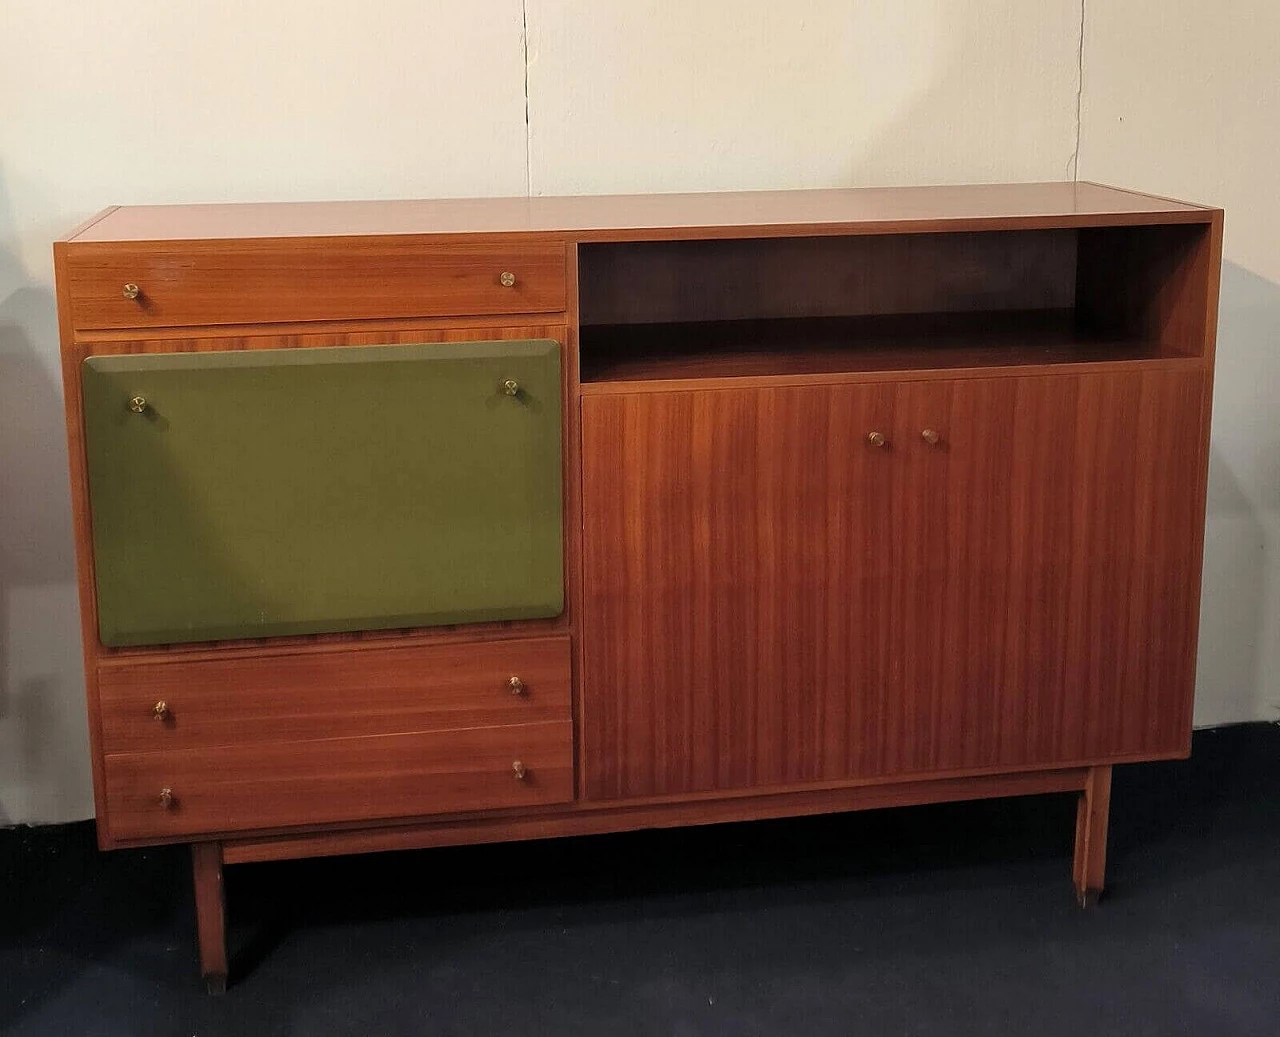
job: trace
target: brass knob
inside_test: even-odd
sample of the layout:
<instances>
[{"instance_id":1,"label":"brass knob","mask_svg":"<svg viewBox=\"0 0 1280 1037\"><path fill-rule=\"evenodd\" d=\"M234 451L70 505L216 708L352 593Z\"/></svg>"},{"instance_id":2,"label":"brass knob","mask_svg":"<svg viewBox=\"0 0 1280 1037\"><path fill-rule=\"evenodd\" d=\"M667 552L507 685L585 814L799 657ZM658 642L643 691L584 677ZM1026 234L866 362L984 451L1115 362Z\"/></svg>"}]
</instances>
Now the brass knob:
<instances>
[{"instance_id":1,"label":"brass knob","mask_svg":"<svg viewBox=\"0 0 1280 1037\"><path fill-rule=\"evenodd\" d=\"M156 702L152 709L152 715L155 720L160 721L166 721L172 716L165 700L161 700Z\"/></svg>"},{"instance_id":2,"label":"brass knob","mask_svg":"<svg viewBox=\"0 0 1280 1037\"><path fill-rule=\"evenodd\" d=\"M517 396L520 391L519 383L513 379L506 379L503 383L503 390L506 395L513 397Z\"/></svg>"},{"instance_id":3,"label":"brass knob","mask_svg":"<svg viewBox=\"0 0 1280 1037\"><path fill-rule=\"evenodd\" d=\"M937 445L940 441L941 437L939 432L931 428L925 428L921 434L924 441L931 445Z\"/></svg>"},{"instance_id":4,"label":"brass knob","mask_svg":"<svg viewBox=\"0 0 1280 1037\"><path fill-rule=\"evenodd\" d=\"M514 273L509 271L505 271L500 274L499 280L502 286L506 287L510 287L514 286L516 282L516 278Z\"/></svg>"},{"instance_id":5,"label":"brass knob","mask_svg":"<svg viewBox=\"0 0 1280 1037\"><path fill-rule=\"evenodd\" d=\"M140 289L138 285L132 282L124 284L122 293L124 298L132 300L136 300L140 294Z\"/></svg>"},{"instance_id":6,"label":"brass knob","mask_svg":"<svg viewBox=\"0 0 1280 1037\"><path fill-rule=\"evenodd\" d=\"M513 762L512 767L515 779L522 782L527 779L527 771L524 764L521 761L517 760Z\"/></svg>"},{"instance_id":7,"label":"brass knob","mask_svg":"<svg viewBox=\"0 0 1280 1037\"><path fill-rule=\"evenodd\" d=\"M130 410L135 413L144 413L147 408L147 402L145 398L139 394L130 399L129 404Z\"/></svg>"},{"instance_id":8,"label":"brass knob","mask_svg":"<svg viewBox=\"0 0 1280 1037\"><path fill-rule=\"evenodd\" d=\"M887 439L883 434L877 431L873 431L868 435L867 439L870 445L874 447L881 448L887 446Z\"/></svg>"},{"instance_id":9,"label":"brass knob","mask_svg":"<svg viewBox=\"0 0 1280 1037\"><path fill-rule=\"evenodd\" d=\"M519 676L513 675L508 679L508 687L513 695L524 695L527 691L527 687Z\"/></svg>"},{"instance_id":10,"label":"brass knob","mask_svg":"<svg viewBox=\"0 0 1280 1037\"><path fill-rule=\"evenodd\" d=\"M161 806L165 809L172 809L174 801L173 790L169 787L165 787L161 789L158 799Z\"/></svg>"}]
</instances>

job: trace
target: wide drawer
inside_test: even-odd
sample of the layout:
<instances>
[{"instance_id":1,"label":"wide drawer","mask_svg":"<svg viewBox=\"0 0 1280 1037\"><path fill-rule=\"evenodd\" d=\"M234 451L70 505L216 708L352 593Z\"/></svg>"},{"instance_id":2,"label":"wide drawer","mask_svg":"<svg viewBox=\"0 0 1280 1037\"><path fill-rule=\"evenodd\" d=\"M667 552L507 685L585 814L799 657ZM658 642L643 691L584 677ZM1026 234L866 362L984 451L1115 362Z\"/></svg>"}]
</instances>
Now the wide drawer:
<instances>
[{"instance_id":1,"label":"wide drawer","mask_svg":"<svg viewBox=\"0 0 1280 1037\"><path fill-rule=\"evenodd\" d=\"M97 672L102 751L109 753L333 738L570 720L570 654L568 637L498 642L355 649L292 655L143 661L102 665Z\"/></svg>"},{"instance_id":2,"label":"wide drawer","mask_svg":"<svg viewBox=\"0 0 1280 1037\"><path fill-rule=\"evenodd\" d=\"M73 323L77 330L484 314L558 312L565 307L565 248L556 242L512 244L493 243L423 244L406 238L355 242L344 239L283 239L242 242L195 242L159 245L81 244L68 251L67 274Z\"/></svg>"},{"instance_id":3,"label":"wide drawer","mask_svg":"<svg viewBox=\"0 0 1280 1037\"><path fill-rule=\"evenodd\" d=\"M112 840L165 839L195 835L387 818L401 818L508 807L529 807L570 801L573 797L572 724L568 720L541 723L390 735L105 755L104 762L108 827Z\"/></svg>"}]
</instances>

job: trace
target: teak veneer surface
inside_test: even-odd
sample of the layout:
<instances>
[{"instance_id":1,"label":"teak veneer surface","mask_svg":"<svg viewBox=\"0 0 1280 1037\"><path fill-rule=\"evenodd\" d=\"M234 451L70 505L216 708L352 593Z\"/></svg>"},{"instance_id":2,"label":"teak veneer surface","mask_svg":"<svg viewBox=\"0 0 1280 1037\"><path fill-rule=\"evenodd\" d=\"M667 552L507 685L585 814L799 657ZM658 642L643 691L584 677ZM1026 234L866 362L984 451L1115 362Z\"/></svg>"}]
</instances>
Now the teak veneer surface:
<instances>
[{"instance_id":1,"label":"teak veneer surface","mask_svg":"<svg viewBox=\"0 0 1280 1037\"><path fill-rule=\"evenodd\" d=\"M72 235L73 242L175 241L209 239L383 235L460 235L527 234L569 235L581 240L651 236L682 237L696 231L775 232L785 228L891 230L908 223L1020 225L1042 221L1068 226L1077 221L1108 223L1208 221L1210 210L1191 204L1082 182L786 191L563 197L126 206L108 211Z\"/></svg>"},{"instance_id":2,"label":"teak veneer surface","mask_svg":"<svg viewBox=\"0 0 1280 1037\"><path fill-rule=\"evenodd\" d=\"M98 690L102 720L101 744L105 753L186 748L507 725L571 719L570 642L565 637L497 641L487 644L445 644L376 648L354 651L336 646L327 651L305 654L245 657L230 652L197 661L177 656L132 660L98 670ZM521 682L515 693L509 683L514 676ZM165 704L157 717L156 703Z\"/></svg>"},{"instance_id":3,"label":"teak veneer surface","mask_svg":"<svg viewBox=\"0 0 1280 1037\"><path fill-rule=\"evenodd\" d=\"M565 253L560 243L453 242L446 246L387 236L359 241L290 240L193 242L128 246L116 243L76 243L66 265L75 326L84 329L142 328L299 321L378 319L423 316L509 314L563 311ZM138 287L137 298L125 298L122 287L128 282ZM509 286L501 280L505 272L515 280Z\"/></svg>"},{"instance_id":4,"label":"teak veneer surface","mask_svg":"<svg viewBox=\"0 0 1280 1037\"><path fill-rule=\"evenodd\" d=\"M117 839L164 839L239 831L560 803L573 800L573 734L570 720L298 741L225 745L202 748L105 754L104 765L112 835ZM167 788L171 796L167 808L160 797ZM518 761L525 769L521 779L513 768Z\"/></svg>"},{"instance_id":5,"label":"teak veneer surface","mask_svg":"<svg viewBox=\"0 0 1280 1037\"><path fill-rule=\"evenodd\" d=\"M1201 517L1198 502L1204 376L1193 370L603 395L582 398L584 545L583 779L588 798L605 799L974 768L1059 763L1129 754L1185 752L1190 730Z\"/></svg>"}]
</instances>

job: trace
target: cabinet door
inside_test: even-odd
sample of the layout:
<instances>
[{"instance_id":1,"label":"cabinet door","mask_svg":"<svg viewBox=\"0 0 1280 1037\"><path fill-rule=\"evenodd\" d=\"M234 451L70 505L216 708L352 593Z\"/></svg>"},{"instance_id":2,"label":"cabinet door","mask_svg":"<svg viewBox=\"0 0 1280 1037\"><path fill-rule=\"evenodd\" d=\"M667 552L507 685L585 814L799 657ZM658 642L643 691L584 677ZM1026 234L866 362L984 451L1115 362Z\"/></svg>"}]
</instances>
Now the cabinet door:
<instances>
[{"instance_id":1,"label":"cabinet door","mask_svg":"<svg viewBox=\"0 0 1280 1037\"><path fill-rule=\"evenodd\" d=\"M1200 426L1204 377L1198 372L1135 372L593 397L583 407L585 620L583 691L584 771L588 795L601 798L1169 755L1185 750L1190 728L1202 518ZM867 432L884 429L888 446L870 447Z\"/></svg>"},{"instance_id":2,"label":"cabinet door","mask_svg":"<svg viewBox=\"0 0 1280 1037\"><path fill-rule=\"evenodd\" d=\"M893 696L890 544L894 536L893 449L869 445L869 432L891 435L893 389L891 385L825 386L594 396L582 400L584 544L583 770L588 797L607 798L808 782L861 772L881 713Z\"/></svg>"},{"instance_id":3,"label":"cabinet door","mask_svg":"<svg viewBox=\"0 0 1280 1037\"><path fill-rule=\"evenodd\" d=\"M550 339L101 356L84 361L83 392L99 629L106 645L144 644L555 616L562 610L561 469L559 345Z\"/></svg>"},{"instance_id":4,"label":"cabinet door","mask_svg":"<svg viewBox=\"0 0 1280 1037\"><path fill-rule=\"evenodd\" d=\"M903 693L916 708L888 768L942 770L1171 755L1186 751L1190 735L1203 521L1202 414L1205 376L1197 371L1127 371L1114 373L963 381L906 387L899 398L900 436L920 442L921 429L932 426L942 433L937 448L915 450L904 468L915 500L934 501L932 521L919 523L931 542L933 565L913 569L918 595L902 618L906 649ZM929 737L912 741L913 723Z\"/></svg>"}]
</instances>

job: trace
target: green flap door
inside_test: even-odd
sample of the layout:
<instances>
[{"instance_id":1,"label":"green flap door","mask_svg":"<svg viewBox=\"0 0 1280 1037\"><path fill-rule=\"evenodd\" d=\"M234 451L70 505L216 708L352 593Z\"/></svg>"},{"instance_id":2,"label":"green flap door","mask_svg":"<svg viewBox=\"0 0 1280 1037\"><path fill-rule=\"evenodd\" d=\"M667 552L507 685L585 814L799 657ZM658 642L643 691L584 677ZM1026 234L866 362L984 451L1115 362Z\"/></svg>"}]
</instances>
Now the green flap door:
<instances>
[{"instance_id":1,"label":"green flap door","mask_svg":"<svg viewBox=\"0 0 1280 1037\"><path fill-rule=\"evenodd\" d=\"M106 645L131 645L557 616L563 609L560 374L557 342L523 341L95 357L85 360L83 386L100 635Z\"/></svg>"}]
</instances>

